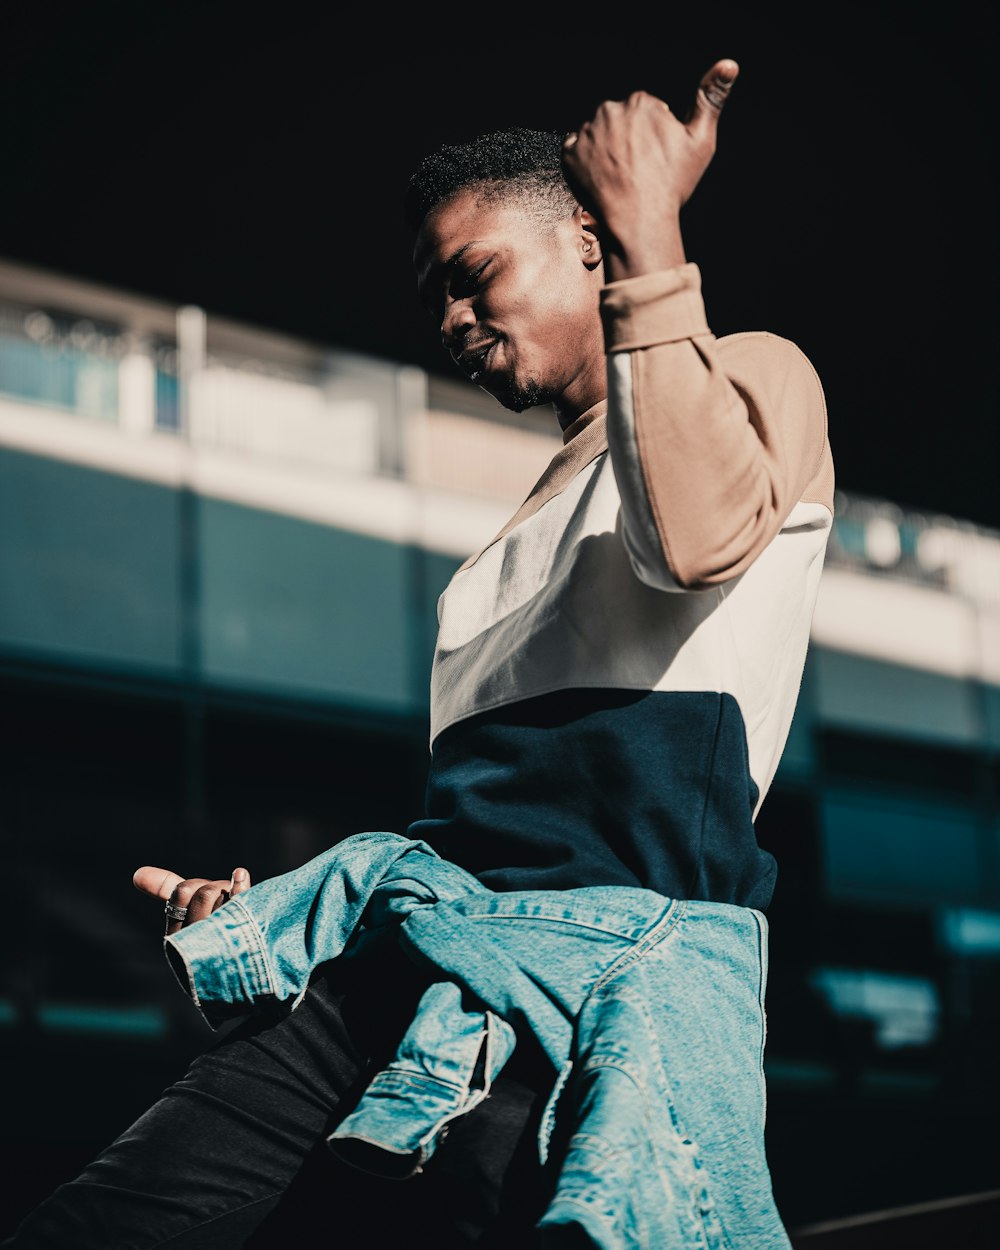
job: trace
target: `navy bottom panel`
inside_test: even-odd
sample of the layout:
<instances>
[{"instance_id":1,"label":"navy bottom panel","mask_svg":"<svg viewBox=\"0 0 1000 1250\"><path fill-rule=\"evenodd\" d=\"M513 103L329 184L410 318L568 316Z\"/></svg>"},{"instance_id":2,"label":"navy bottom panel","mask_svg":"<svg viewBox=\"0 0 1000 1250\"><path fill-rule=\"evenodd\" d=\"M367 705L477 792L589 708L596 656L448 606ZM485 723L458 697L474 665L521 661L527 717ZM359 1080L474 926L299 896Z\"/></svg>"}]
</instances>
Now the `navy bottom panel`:
<instances>
[{"instance_id":1,"label":"navy bottom panel","mask_svg":"<svg viewBox=\"0 0 1000 1250\"><path fill-rule=\"evenodd\" d=\"M406 835L421 839L498 891L612 885L649 888L670 897L694 898L764 909L772 899L776 870L774 858L758 847L751 817L759 792L749 773L746 731L738 703L730 694L715 692L664 692L577 689L552 693L466 719L441 732L433 744L425 817L411 824Z\"/></svg>"}]
</instances>

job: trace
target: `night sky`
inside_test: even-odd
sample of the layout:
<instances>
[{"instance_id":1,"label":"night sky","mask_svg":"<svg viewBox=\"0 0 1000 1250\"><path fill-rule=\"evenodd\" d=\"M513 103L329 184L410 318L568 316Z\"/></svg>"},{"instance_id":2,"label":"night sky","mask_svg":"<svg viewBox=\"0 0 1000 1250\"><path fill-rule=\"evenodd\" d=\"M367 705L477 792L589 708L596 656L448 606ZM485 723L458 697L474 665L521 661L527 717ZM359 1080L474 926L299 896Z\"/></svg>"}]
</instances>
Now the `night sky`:
<instances>
[{"instance_id":1,"label":"night sky","mask_svg":"<svg viewBox=\"0 0 1000 1250\"><path fill-rule=\"evenodd\" d=\"M3 6L0 255L316 340L454 375L413 292L410 237L400 218L402 188L421 155L436 144L511 124L573 129L601 103L640 88L661 94L678 114L685 112L702 71L721 55L736 58L742 71L722 119L718 155L684 212L688 256L701 266L709 322L716 334L763 328L794 339L816 365L826 390L840 487L1000 528L997 385L996 134L990 85L997 38L996 7L985 3L808 6L662 5L644 26L636 8L529 10L431 6L400 28L387 10L280 5L263 8L209 2L67 4L54 1Z\"/></svg>"}]
</instances>

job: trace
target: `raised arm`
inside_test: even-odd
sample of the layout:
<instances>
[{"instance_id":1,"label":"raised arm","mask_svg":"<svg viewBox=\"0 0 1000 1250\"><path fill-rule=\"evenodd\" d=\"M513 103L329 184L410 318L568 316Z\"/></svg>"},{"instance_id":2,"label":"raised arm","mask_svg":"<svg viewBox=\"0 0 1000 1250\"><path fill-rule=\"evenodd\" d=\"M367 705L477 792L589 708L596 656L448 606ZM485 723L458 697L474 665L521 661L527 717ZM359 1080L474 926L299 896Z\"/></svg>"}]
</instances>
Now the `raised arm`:
<instances>
[{"instance_id":1,"label":"raised arm","mask_svg":"<svg viewBox=\"0 0 1000 1250\"><path fill-rule=\"evenodd\" d=\"M603 253L606 282L600 297L608 365L608 443L622 499L625 542L638 577L666 590L700 590L730 580L746 570L779 530L800 498L826 498L832 478L822 387L809 361L795 345L772 334L745 334L717 341L709 326L702 297L700 269L685 256L679 216L715 153L718 119L739 70L734 61L721 59L703 77L687 120L678 119L661 99L640 90L623 101L606 101L564 146L563 171L582 204L593 214Z\"/></svg>"}]
</instances>

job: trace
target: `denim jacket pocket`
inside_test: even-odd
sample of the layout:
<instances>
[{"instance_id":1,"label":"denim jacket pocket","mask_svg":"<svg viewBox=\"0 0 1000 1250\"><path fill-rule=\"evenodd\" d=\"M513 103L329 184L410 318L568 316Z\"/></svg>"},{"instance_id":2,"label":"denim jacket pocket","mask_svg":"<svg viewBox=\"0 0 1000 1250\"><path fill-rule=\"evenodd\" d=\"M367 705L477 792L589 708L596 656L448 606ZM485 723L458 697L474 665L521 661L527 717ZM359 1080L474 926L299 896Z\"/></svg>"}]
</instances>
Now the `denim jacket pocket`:
<instances>
[{"instance_id":1,"label":"denim jacket pocket","mask_svg":"<svg viewBox=\"0 0 1000 1250\"><path fill-rule=\"evenodd\" d=\"M488 1095L492 1083L516 1047L514 1029L493 1012L466 1009L460 989L454 982L440 981L430 985L421 998L417 1012L392 1061L375 1076L354 1108L325 1140L332 1151L347 1162L366 1171L399 1179L420 1172L439 1144L450 1121L468 1112Z\"/></svg>"}]
</instances>

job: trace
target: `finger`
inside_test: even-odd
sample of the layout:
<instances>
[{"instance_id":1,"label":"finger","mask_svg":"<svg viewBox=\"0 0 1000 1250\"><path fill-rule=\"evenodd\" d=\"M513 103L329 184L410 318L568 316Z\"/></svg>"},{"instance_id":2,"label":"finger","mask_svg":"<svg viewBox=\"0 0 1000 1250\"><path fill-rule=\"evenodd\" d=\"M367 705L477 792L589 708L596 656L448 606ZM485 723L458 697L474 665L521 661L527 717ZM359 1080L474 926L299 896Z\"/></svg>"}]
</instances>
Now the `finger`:
<instances>
[{"instance_id":1,"label":"finger","mask_svg":"<svg viewBox=\"0 0 1000 1250\"><path fill-rule=\"evenodd\" d=\"M206 882L200 885L191 896L187 904L188 911L185 919L180 923L184 928L212 914L216 907L229 900L229 880L217 880Z\"/></svg>"},{"instance_id":2,"label":"finger","mask_svg":"<svg viewBox=\"0 0 1000 1250\"><path fill-rule=\"evenodd\" d=\"M225 880L185 879L175 889L168 902L186 911L182 918L167 914L165 932L169 935L211 914L220 902L221 895L227 897L221 901L227 901L229 882Z\"/></svg>"},{"instance_id":3,"label":"finger","mask_svg":"<svg viewBox=\"0 0 1000 1250\"><path fill-rule=\"evenodd\" d=\"M716 62L703 76L699 85L694 104L686 120L687 129L697 137L714 135L721 112L739 73L739 66L735 61L726 58Z\"/></svg>"},{"instance_id":4,"label":"finger","mask_svg":"<svg viewBox=\"0 0 1000 1250\"><path fill-rule=\"evenodd\" d=\"M167 916L166 929L167 934L174 933L185 924L192 898L202 886L218 884L225 887L226 882L212 882L204 878L188 878L179 880L172 891L167 901L167 907L181 909L183 913L182 917L173 916L168 912Z\"/></svg>"},{"instance_id":5,"label":"finger","mask_svg":"<svg viewBox=\"0 0 1000 1250\"><path fill-rule=\"evenodd\" d=\"M243 867L238 867L233 872L230 890L230 895L236 895L242 893L251 888L251 881L249 873L247 869Z\"/></svg>"},{"instance_id":6,"label":"finger","mask_svg":"<svg viewBox=\"0 0 1000 1250\"><path fill-rule=\"evenodd\" d=\"M176 887L184 880L180 875L162 868L147 865L139 868L133 875L133 885L140 891L167 901Z\"/></svg>"}]
</instances>

